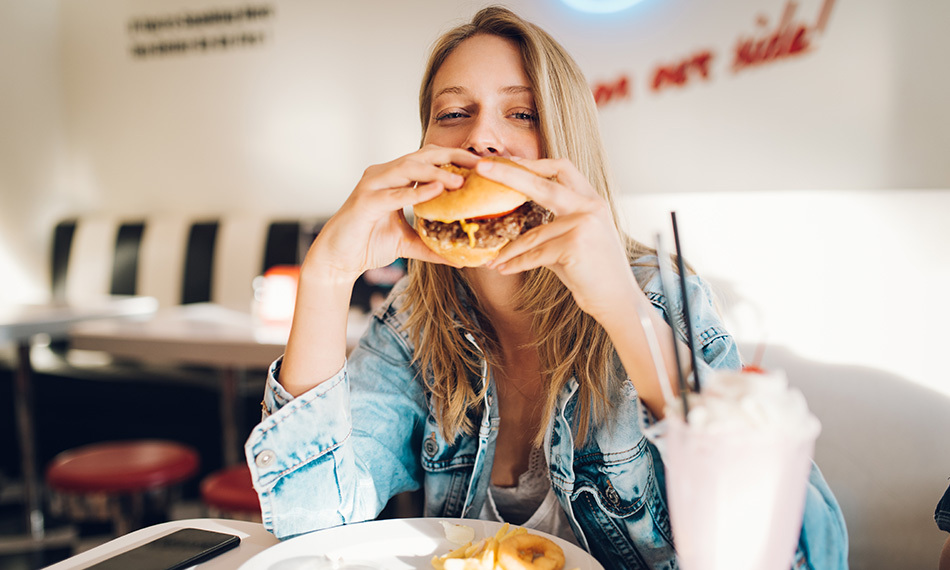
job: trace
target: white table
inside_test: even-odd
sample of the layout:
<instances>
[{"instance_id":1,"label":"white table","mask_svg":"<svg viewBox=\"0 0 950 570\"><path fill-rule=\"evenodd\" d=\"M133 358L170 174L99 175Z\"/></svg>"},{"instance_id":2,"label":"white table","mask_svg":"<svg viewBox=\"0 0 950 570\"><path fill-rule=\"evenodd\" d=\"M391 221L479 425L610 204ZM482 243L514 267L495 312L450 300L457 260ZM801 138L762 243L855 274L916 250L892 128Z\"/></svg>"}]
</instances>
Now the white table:
<instances>
[{"instance_id":1,"label":"white table","mask_svg":"<svg viewBox=\"0 0 950 570\"><path fill-rule=\"evenodd\" d=\"M283 353L289 334L289 325L263 325L248 313L233 310L214 304L203 303L178 306L160 310L151 319L139 321L109 320L78 324L70 330L71 347L105 352L115 356L159 364L178 363L214 367L220 371L221 403L220 407L224 464L233 465L243 462L243 443L238 439L237 394L239 372L245 369L265 369ZM352 348L365 328L369 317L351 312L348 324L348 346Z\"/></svg>"},{"instance_id":2,"label":"white table","mask_svg":"<svg viewBox=\"0 0 950 570\"><path fill-rule=\"evenodd\" d=\"M32 368L30 357L32 339L42 333L53 339L65 338L70 327L80 322L117 317L127 318L147 315L156 311L158 304L154 298L141 297L116 296L84 300L80 302L0 306L0 343L12 342L17 344L17 368L14 384L14 398L29 527L32 537L38 540L44 538L45 526L37 474L35 440L33 421Z\"/></svg>"},{"instance_id":3,"label":"white table","mask_svg":"<svg viewBox=\"0 0 950 570\"><path fill-rule=\"evenodd\" d=\"M78 324L70 330L71 347L78 349L101 351L119 357L160 364L189 364L217 368L220 372L221 401L220 406L223 452L225 465L234 465L242 461L241 444L238 440L238 377L242 369L265 369L283 352L289 332L289 326L262 326L250 314L228 309L218 305L201 303L172 307L158 311L151 319L139 321L109 320Z\"/></svg>"},{"instance_id":4,"label":"white table","mask_svg":"<svg viewBox=\"0 0 950 570\"><path fill-rule=\"evenodd\" d=\"M263 550L278 543L277 539L265 530L262 524L249 522L223 519L187 519L162 523L134 531L48 567L47 570L78 570L97 563L179 529L188 528L196 528L241 536L241 541L239 546L192 568L203 570L233 570Z\"/></svg>"}]
</instances>

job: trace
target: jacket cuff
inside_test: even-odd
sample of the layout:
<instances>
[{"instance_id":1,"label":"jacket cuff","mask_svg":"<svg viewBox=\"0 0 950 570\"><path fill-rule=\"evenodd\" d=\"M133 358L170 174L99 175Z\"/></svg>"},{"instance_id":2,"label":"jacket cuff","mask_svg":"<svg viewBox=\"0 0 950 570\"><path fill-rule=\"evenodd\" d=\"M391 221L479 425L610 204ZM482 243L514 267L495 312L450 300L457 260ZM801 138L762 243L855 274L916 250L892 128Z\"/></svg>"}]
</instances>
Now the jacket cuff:
<instances>
[{"instance_id":1,"label":"jacket cuff","mask_svg":"<svg viewBox=\"0 0 950 570\"><path fill-rule=\"evenodd\" d=\"M295 399L280 383L279 379L283 356L280 356L270 365L265 385L264 396L262 402L262 421ZM345 364L338 372L306 394L324 387L319 393L324 393L333 385L339 384L343 377L346 368Z\"/></svg>"},{"instance_id":2,"label":"jacket cuff","mask_svg":"<svg viewBox=\"0 0 950 570\"><path fill-rule=\"evenodd\" d=\"M266 491L283 474L310 462L338 448L351 434L351 422L349 402L349 389L344 366L340 372L296 398L292 398L279 384L275 376L269 374L264 404L266 416L252 431L245 445L245 454L252 473L256 489L260 492ZM318 424L323 426L319 431L299 428Z\"/></svg>"}]
</instances>

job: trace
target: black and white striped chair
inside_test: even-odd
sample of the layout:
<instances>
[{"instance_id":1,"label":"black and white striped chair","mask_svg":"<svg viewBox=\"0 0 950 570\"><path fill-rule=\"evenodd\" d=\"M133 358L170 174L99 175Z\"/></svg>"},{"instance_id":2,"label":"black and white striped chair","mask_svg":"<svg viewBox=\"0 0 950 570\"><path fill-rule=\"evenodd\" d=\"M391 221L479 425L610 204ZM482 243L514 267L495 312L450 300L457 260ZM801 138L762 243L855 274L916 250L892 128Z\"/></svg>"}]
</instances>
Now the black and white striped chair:
<instances>
[{"instance_id":1,"label":"black and white striped chair","mask_svg":"<svg viewBox=\"0 0 950 570\"><path fill-rule=\"evenodd\" d=\"M103 216L92 216L62 221L55 227L51 256L51 285L54 298L64 300L111 294L146 295L157 299L160 307L191 303L212 302L238 311L250 311L253 296L252 279L275 265L299 263L318 224L304 220L270 219L246 216L192 219L184 217L165 216L131 219Z\"/></svg>"}]
</instances>

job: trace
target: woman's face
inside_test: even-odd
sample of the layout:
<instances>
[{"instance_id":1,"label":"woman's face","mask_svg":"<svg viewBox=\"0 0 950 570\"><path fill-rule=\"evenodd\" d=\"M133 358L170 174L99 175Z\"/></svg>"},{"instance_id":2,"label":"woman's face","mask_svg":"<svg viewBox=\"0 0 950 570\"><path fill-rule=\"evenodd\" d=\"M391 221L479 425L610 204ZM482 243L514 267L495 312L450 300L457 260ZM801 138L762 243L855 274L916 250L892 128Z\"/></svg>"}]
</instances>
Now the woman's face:
<instances>
[{"instance_id":1,"label":"woman's face","mask_svg":"<svg viewBox=\"0 0 950 570\"><path fill-rule=\"evenodd\" d=\"M514 41L491 35L476 35L462 42L446 59L435 75L432 86L432 106L424 143L467 149L481 156L518 157L532 159L542 158L537 113L533 93L523 66L519 49Z\"/></svg>"}]
</instances>

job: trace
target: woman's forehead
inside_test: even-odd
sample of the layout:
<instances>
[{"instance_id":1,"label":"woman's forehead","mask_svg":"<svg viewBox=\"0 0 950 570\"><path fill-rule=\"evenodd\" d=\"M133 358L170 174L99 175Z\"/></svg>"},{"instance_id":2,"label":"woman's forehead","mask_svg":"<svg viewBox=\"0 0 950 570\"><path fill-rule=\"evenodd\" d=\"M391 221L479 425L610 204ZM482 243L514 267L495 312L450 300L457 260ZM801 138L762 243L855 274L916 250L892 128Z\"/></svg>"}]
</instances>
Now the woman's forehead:
<instances>
[{"instance_id":1,"label":"woman's forehead","mask_svg":"<svg viewBox=\"0 0 950 570\"><path fill-rule=\"evenodd\" d=\"M432 96L436 97L443 91L461 88L466 89L482 86L513 90L511 89L531 87L524 66L520 49L515 41L495 35L479 34L463 41L449 54L436 73L433 82Z\"/></svg>"}]
</instances>

